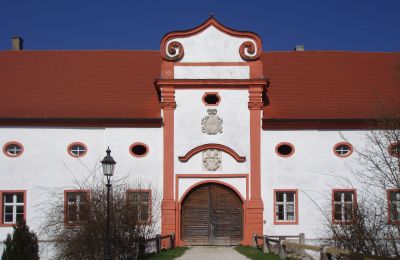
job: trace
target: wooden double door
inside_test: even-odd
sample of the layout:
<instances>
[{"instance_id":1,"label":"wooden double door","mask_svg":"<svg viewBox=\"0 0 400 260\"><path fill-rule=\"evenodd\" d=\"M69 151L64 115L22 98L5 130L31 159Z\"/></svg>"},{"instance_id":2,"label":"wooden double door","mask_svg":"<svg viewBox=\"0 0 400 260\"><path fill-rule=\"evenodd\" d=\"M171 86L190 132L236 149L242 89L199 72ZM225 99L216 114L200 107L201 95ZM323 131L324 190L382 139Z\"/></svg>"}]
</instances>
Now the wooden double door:
<instances>
[{"instance_id":1,"label":"wooden double door","mask_svg":"<svg viewBox=\"0 0 400 260\"><path fill-rule=\"evenodd\" d=\"M188 245L237 245L243 239L243 203L236 193L228 187L221 185L212 183L208 183L195 188L187 194L182 204L181 211L181 236L183 241Z\"/></svg>"}]
</instances>

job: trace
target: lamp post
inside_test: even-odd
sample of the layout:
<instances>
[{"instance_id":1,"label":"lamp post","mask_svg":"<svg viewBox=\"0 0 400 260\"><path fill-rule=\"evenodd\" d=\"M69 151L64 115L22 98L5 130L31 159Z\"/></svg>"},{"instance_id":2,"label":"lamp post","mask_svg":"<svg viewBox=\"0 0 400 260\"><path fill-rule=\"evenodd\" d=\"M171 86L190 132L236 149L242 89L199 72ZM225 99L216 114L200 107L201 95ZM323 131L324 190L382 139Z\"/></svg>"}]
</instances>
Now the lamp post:
<instances>
[{"instance_id":1,"label":"lamp post","mask_svg":"<svg viewBox=\"0 0 400 260\"><path fill-rule=\"evenodd\" d=\"M106 185L107 189L107 219L106 240L106 244L104 248L104 252L103 259L106 260L111 260L112 258L111 240L110 235L110 190L111 186L110 179L114 172L116 162L114 160L110 155L111 151L108 146L106 151L107 155L105 156L101 162L102 163L103 173L106 177L107 181Z\"/></svg>"}]
</instances>

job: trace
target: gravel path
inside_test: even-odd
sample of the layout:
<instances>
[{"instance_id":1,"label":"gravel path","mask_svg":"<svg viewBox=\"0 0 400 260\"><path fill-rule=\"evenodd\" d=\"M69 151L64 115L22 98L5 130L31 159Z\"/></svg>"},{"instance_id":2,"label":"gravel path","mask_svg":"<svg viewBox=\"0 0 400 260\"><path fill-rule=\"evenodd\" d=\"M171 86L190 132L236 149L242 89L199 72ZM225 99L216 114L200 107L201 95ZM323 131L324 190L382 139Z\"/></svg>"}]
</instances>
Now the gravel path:
<instances>
[{"instance_id":1,"label":"gravel path","mask_svg":"<svg viewBox=\"0 0 400 260\"><path fill-rule=\"evenodd\" d=\"M202 246L197 246L195 247L191 247L185 252L183 256L175 259L180 260L215 260L226 260L224 259L233 260L247 260L248 258L242 255L235 250L234 247L224 247Z\"/></svg>"}]
</instances>

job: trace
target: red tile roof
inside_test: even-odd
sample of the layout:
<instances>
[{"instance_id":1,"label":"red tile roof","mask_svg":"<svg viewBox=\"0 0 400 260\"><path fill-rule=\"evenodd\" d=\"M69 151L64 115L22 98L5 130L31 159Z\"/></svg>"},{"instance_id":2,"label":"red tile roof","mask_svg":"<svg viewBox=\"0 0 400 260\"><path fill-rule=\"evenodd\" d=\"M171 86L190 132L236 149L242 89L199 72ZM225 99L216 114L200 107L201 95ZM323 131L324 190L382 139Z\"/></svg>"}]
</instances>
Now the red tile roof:
<instances>
[{"instance_id":1,"label":"red tile roof","mask_svg":"<svg viewBox=\"0 0 400 260\"><path fill-rule=\"evenodd\" d=\"M0 118L160 118L160 107L156 90L154 86L154 80L159 77L161 68L161 58L159 52L155 51L6 51L0 53L0 102L3 106L0 110Z\"/></svg>"},{"instance_id":2,"label":"red tile roof","mask_svg":"<svg viewBox=\"0 0 400 260\"><path fill-rule=\"evenodd\" d=\"M339 52L335 51L313 51L293 52L272 52L266 53L262 56L264 75L270 79L270 86L268 90L270 104L264 108L264 118L269 119L273 118L278 119L367 119L375 116L382 105L387 109L400 104L400 53Z\"/></svg>"},{"instance_id":3,"label":"red tile roof","mask_svg":"<svg viewBox=\"0 0 400 260\"><path fill-rule=\"evenodd\" d=\"M3 106L0 110L0 118L69 118L156 119L161 117L159 101L154 85L154 80L159 77L161 68L161 57L159 51L2 51L0 55L0 102ZM400 92L400 53L375 53L319 51L292 52L264 52L261 57L264 65L264 75L270 79L270 86L268 92L270 104L264 108L264 119L354 119L369 118L375 114L379 103L399 104Z\"/></svg>"}]
</instances>

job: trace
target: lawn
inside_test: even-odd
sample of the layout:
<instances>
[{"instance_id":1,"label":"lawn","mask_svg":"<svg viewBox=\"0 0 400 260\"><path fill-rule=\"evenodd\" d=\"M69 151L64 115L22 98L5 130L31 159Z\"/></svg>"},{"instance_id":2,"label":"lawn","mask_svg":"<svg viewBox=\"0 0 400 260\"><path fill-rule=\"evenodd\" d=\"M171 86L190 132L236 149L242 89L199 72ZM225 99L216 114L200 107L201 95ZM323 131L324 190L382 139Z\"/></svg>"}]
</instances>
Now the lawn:
<instances>
[{"instance_id":1,"label":"lawn","mask_svg":"<svg viewBox=\"0 0 400 260\"><path fill-rule=\"evenodd\" d=\"M151 254L145 257L144 259L149 260L170 260L174 259L183 255L184 253L188 248L186 247L175 247L175 248L167 250L163 250L158 254Z\"/></svg>"},{"instance_id":2,"label":"lawn","mask_svg":"<svg viewBox=\"0 0 400 260\"><path fill-rule=\"evenodd\" d=\"M255 260L278 260L280 259L279 256L269 253L265 254L260 250L256 248L249 246L238 246L234 248L236 249L235 250L249 258Z\"/></svg>"}]
</instances>

